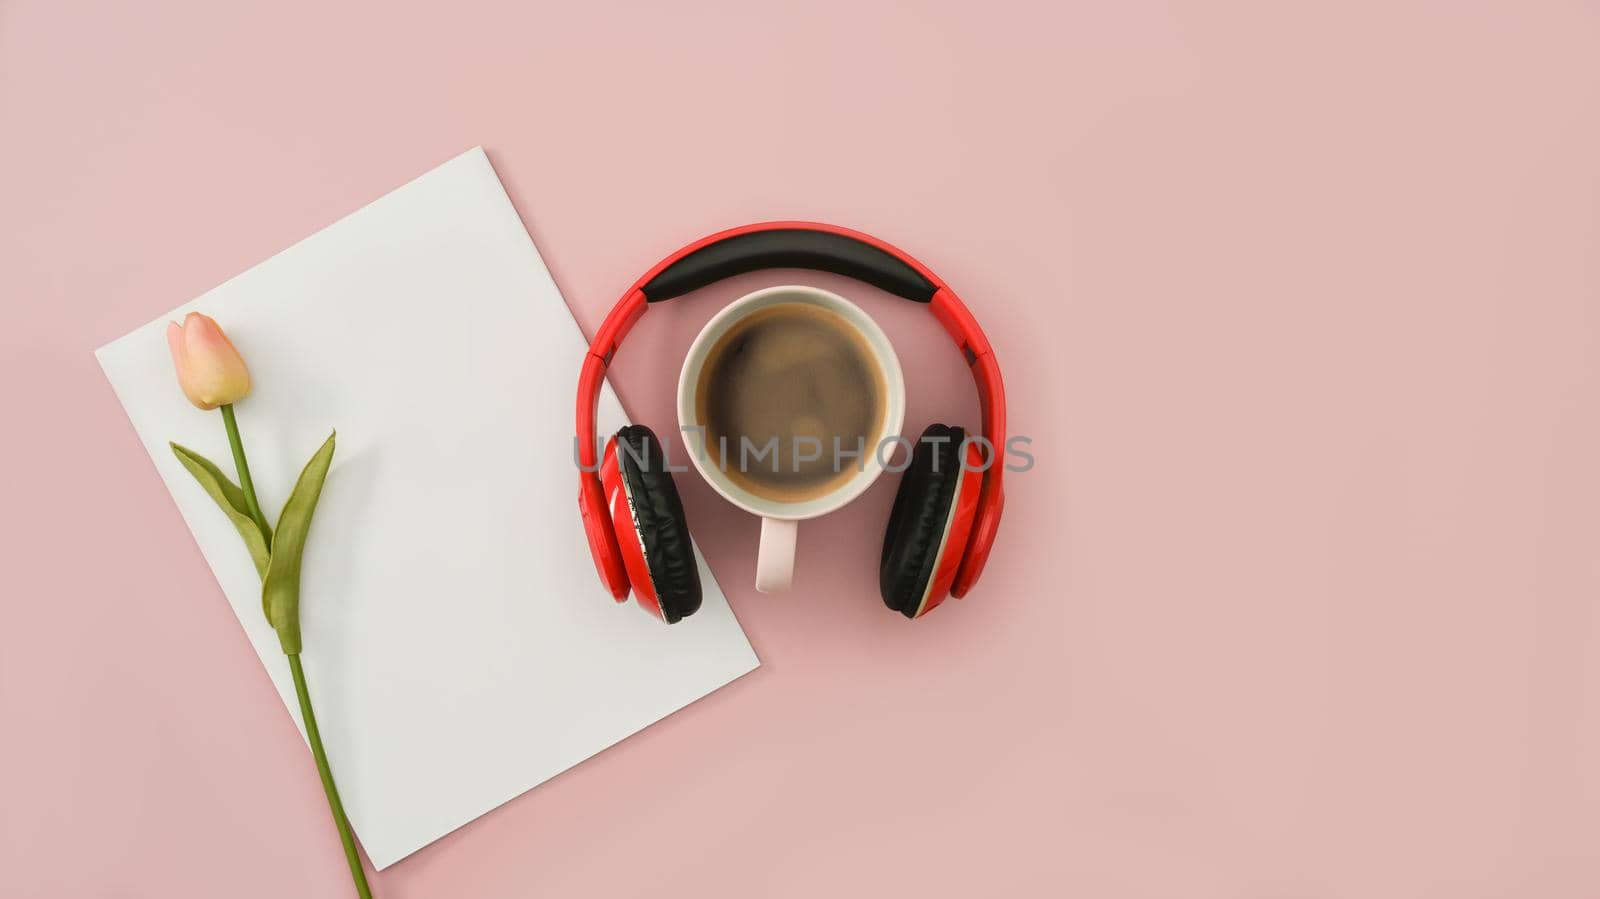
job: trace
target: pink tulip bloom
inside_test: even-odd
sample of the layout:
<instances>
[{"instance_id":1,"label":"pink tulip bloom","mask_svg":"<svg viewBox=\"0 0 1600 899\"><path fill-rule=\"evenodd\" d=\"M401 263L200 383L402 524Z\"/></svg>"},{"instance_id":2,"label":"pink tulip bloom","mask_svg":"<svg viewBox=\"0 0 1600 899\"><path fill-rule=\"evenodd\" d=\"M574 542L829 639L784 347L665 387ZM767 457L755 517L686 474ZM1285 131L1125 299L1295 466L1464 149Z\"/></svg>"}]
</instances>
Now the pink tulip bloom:
<instances>
[{"instance_id":1,"label":"pink tulip bloom","mask_svg":"<svg viewBox=\"0 0 1600 899\"><path fill-rule=\"evenodd\" d=\"M180 324L170 321L167 331L167 338L180 386L190 402L201 409L208 410L232 403L248 395L251 385L248 371L242 358L217 323L208 316L191 311Z\"/></svg>"}]
</instances>

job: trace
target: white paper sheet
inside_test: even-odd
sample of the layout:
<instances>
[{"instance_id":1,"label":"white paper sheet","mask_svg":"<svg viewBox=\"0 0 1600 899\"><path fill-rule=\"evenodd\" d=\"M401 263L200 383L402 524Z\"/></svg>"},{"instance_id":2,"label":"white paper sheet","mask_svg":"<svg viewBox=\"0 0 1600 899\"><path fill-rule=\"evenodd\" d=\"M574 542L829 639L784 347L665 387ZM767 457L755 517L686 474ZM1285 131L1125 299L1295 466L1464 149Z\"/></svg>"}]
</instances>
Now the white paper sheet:
<instances>
[{"instance_id":1,"label":"white paper sheet","mask_svg":"<svg viewBox=\"0 0 1600 899\"><path fill-rule=\"evenodd\" d=\"M165 324L194 308L217 318L249 363L255 391L236 407L262 504L274 520L301 466L334 427L339 447L312 527L303 576L304 660L327 750L354 830L378 868L391 863L755 668L758 662L703 559L704 605L697 615L668 628L631 604L619 608L599 585L579 521L571 441L573 396L586 343L483 152L475 148L173 312L98 350L97 357L297 725L299 716L288 667L260 608L258 575L232 526L169 452L169 439L194 448L233 472L220 415L190 407L176 385L164 336ZM611 433L626 420L609 386L600 397L600 433Z\"/></svg>"}]
</instances>

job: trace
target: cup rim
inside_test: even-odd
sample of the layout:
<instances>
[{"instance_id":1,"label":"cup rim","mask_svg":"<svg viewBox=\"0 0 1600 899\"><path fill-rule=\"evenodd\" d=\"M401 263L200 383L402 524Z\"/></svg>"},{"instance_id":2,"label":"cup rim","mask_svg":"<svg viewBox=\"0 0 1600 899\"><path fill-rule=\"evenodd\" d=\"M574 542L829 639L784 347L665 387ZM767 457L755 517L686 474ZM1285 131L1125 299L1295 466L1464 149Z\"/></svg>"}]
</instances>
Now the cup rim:
<instances>
[{"instance_id":1,"label":"cup rim","mask_svg":"<svg viewBox=\"0 0 1600 899\"><path fill-rule=\"evenodd\" d=\"M902 437L906 400L903 370L888 336L864 309L835 292L807 285L779 285L756 290L735 299L711 317L692 341L680 371L677 392L679 438L697 472L719 495L744 511L763 518L783 520L802 520L822 516L843 507L866 491L887 468L878 450L885 441ZM693 391L710 347L735 321L755 308L776 304L778 295L789 295L839 313L865 336L887 382L883 422L862 463L862 470L831 492L817 498L796 502L780 502L761 497L735 484L712 461L702 446L691 445L689 427L700 427L695 415Z\"/></svg>"}]
</instances>

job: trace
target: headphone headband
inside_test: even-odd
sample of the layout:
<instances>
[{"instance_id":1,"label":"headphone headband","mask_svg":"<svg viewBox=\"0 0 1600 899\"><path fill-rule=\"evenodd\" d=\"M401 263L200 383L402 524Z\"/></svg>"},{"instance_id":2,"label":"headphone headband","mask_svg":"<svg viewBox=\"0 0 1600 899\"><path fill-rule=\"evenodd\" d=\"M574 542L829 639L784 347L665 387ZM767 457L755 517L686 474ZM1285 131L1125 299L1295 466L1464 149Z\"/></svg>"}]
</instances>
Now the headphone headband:
<instances>
[{"instance_id":1,"label":"headphone headband","mask_svg":"<svg viewBox=\"0 0 1600 899\"><path fill-rule=\"evenodd\" d=\"M904 298L927 304L939 287L933 280L892 252L841 232L794 227L781 227L757 231L743 231L709 242L675 259L640 287L649 303L673 298L726 278L753 271L778 268L796 268L826 271L848 276Z\"/></svg>"},{"instance_id":2,"label":"headphone headband","mask_svg":"<svg viewBox=\"0 0 1600 899\"><path fill-rule=\"evenodd\" d=\"M966 556L950 593L962 597L981 572L995 538L1004 501L1002 482L1005 433L1005 399L1000 370L981 327L954 292L928 268L904 252L870 235L833 225L794 221L775 221L744 226L719 232L683 247L653 266L626 291L594 336L579 379L576 416L581 485L580 506L586 510L605 508L597 469L596 408L605 373L623 339L651 303L671 299L732 276L772 268L800 268L830 272L854 278L911 301L925 303L962 351L975 379L982 409L982 436L990 443L989 466L986 470Z\"/></svg>"}]
</instances>

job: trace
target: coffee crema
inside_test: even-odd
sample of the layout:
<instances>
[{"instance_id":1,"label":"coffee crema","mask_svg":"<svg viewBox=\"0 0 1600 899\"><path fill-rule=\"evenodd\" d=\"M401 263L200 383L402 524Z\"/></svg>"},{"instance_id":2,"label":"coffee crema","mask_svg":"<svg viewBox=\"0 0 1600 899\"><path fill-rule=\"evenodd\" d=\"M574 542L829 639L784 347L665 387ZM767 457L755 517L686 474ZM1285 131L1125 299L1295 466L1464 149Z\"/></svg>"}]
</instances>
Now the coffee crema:
<instances>
[{"instance_id":1,"label":"coffee crema","mask_svg":"<svg viewBox=\"0 0 1600 899\"><path fill-rule=\"evenodd\" d=\"M710 460L738 486L771 502L802 502L828 494L853 476L876 449L873 443L882 427L885 414L886 379L864 334L852 323L834 311L807 303L785 302L758 309L733 324L709 350L695 389L695 415L704 428L704 448ZM865 456L834 456L836 444L845 455L864 450Z\"/></svg>"}]
</instances>

